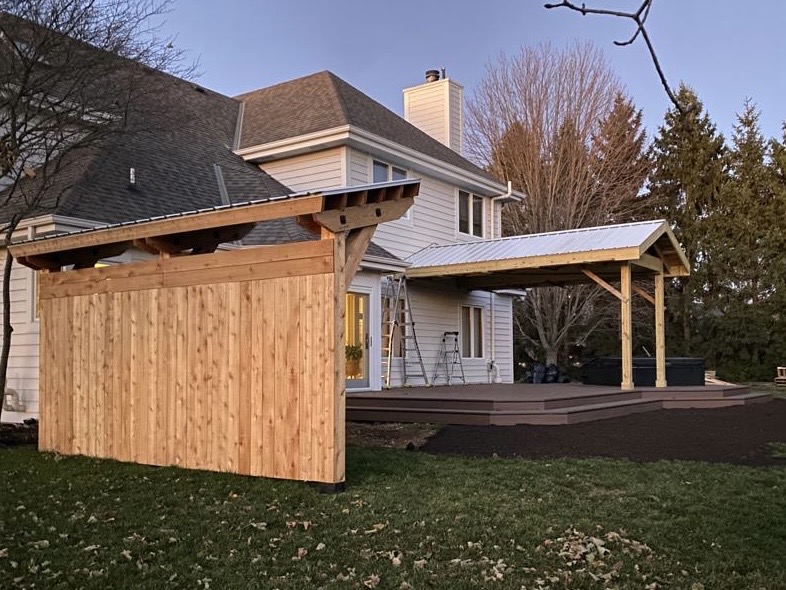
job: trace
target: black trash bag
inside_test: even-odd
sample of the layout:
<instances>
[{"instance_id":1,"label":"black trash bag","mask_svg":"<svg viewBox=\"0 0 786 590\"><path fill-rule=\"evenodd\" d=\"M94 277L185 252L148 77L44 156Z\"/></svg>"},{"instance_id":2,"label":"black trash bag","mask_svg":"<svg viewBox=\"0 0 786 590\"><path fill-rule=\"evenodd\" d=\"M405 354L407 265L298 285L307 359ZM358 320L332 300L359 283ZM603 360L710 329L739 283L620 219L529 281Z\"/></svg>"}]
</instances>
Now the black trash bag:
<instances>
[{"instance_id":1,"label":"black trash bag","mask_svg":"<svg viewBox=\"0 0 786 590\"><path fill-rule=\"evenodd\" d=\"M544 377L546 370L546 368L544 364L538 362L534 364L532 374L532 384L539 384L544 382Z\"/></svg>"},{"instance_id":2,"label":"black trash bag","mask_svg":"<svg viewBox=\"0 0 786 590\"><path fill-rule=\"evenodd\" d=\"M551 364L546 367L545 374L545 383L553 384L558 382L560 371L556 364Z\"/></svg>"}]
</instances>

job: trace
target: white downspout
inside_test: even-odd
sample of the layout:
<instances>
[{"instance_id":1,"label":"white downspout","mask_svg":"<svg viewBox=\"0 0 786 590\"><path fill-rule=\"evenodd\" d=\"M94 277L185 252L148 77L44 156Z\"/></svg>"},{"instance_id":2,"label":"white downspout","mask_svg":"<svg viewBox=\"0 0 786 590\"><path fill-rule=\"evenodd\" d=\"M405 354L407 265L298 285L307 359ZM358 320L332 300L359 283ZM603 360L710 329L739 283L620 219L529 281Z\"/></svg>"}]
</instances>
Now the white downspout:
<instances>
[{"instance_id":1,"label":"white downspout","mask_svg":"<svg viewBox=\"0 0 786 590\"><path fill-rule=\"evenodd\" d=\"M494 229L496 218L494 207L495 203L500 200L506 199L510 199L512 196L512 181L507 181L507 192L505 193L491 198L492 215L491 232L491 239L502 236L494 236Z\"/></svg>"},{"instance_id":2,"label":"white downspout","mask_svg":"<svg viewBox=\"0 0 786 590\"><path fill-rule=\"evenodd\" d=\"M497 383L501 383L502 381L496 359L495 317L495 305L496 293L490 292L490 328L491 350L491 356L487 366L488 378L490 382ZM495 236L494 228L496 224L496 218L495 203L499 200L508 199L512 197L512 181L507 181L507 192L491 198L492 217L491 230L491 239L501 236ZM494 376L492 380L491 374L493 370Z\"/></svg>"}]
</instances>

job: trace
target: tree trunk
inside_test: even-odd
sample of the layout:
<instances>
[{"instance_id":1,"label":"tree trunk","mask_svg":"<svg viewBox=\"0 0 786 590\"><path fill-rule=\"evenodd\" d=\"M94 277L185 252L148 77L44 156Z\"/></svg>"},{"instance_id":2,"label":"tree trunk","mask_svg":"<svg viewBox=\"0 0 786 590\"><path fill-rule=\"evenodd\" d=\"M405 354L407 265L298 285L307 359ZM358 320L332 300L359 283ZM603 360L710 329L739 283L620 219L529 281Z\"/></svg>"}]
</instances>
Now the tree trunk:
<instances>
[{"instance_id":1,"label":"tree trunk","mask_svg":"<svg viewBox=\"0 0 786 590\"><path fill-rule=\"evenodd\" d=\"M10 244L11 240L11 230L9 230L5 237L6 257L4 265L2 279L3 283L2 288L2 304L3 330L2 347L0 350L0 395L2 395L2 403L0 403L0 420L2 417L2 408L5 401L5 393L7 382L7 373L13 328L11 321L10 283L13 258L7 248Z\"/></svg>"},{"instance_id":2,"label":"tree trunk","mask_svg":"<svg viewBox=\"0 0 786 590\"><path fill-rule=\"evenodd\" d=\"M556 348L545 348L546 362L545 360L547 366L552 364L557 365L558 361L558 352Z\"/></svg>"}]
</instances>

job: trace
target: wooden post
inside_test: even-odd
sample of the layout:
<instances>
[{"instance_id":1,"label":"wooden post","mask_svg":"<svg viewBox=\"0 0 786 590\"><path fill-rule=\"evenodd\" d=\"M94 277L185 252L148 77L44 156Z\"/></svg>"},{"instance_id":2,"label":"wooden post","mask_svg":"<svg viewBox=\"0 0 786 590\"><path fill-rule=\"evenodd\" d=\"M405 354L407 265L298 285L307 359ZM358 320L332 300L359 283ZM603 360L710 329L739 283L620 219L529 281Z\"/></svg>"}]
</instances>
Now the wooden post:
<instances>
[{"instance_id":1,"label":"wooden post","mask_svg":"<svg viewBox=\"0 0 786 590\"><path fill-rule=\"evenodd\" d=\"M338 489L342 489L345 478L345 424L346 402L345 347L345 297L347 288L346 275L346 232L334 233L334 344L335 348L333 385L334 389L333 402L334 442L334 460L330 480Z\"/></svg>"},{"instance_id":2,"label":"wooden post","mask_svg":"<svg viewBox=\"0 0 786 590\"><path fill-rule=\"evenodd\" d=\"M624 390L630 390L634 389L633 376L632 326L632 291L631 268L629 263L626 263L621 266L621 286L620 290L622 295L621 304L621 334L622 378L621 388Z\"/></svg>"},{"instance_id":3,"label":"wooden post","mask_svg":"<svg viewBox=\"0 0 786 590\"><path fill-rule=\"evenodd\" d=\"M655 275L655 327L656 361L656 387L663 388L667 386L666 371L665 330L665 302L664 275L662 271Z\"/></svg>"}]
</instances>

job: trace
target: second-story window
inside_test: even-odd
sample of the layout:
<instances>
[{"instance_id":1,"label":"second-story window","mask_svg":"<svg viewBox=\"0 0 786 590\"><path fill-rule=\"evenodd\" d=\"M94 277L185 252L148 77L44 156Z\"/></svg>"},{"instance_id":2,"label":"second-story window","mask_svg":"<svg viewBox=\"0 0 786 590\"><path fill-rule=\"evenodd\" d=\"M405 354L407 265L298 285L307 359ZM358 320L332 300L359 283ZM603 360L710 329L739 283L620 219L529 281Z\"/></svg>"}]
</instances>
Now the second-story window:
<instances>
[{"instance_id":1,"label":"second-story window","mask_svg":"<svg viewBox=\"0 0 786 590\"><path fill-rule=\"evenodd\" d=\"M373 183L403 180L407 178L407 174L406 170L397 167L374 159L373 164Z\"/></svg>"},{"instance_id":2,"label":"second-story window","mask_svg":"<svg viewBox=\"0 0 786 590\"><path fill-rule=\"evenodd\" d=\"M459 191L459 212L458 221L460 233L483 237L484 220L483 219L483 199L476 195L463 191Z\"/></svg>"},{"instance_id":3,"label":"second-story window","mask_svg":"<svg viewBox=\"0 0 786 590\"><path fill-rule=\"evenodd\" d=\"M407 172L403 169L378 160L373 160L372 171L373 183L404 180L407 178ZM407 220L411 218L411 207L400 219L407 219Z\"/></svg>"}]
</instances>

